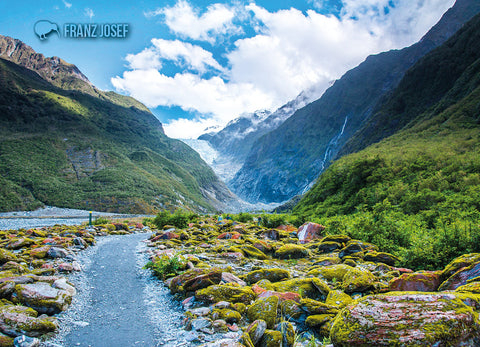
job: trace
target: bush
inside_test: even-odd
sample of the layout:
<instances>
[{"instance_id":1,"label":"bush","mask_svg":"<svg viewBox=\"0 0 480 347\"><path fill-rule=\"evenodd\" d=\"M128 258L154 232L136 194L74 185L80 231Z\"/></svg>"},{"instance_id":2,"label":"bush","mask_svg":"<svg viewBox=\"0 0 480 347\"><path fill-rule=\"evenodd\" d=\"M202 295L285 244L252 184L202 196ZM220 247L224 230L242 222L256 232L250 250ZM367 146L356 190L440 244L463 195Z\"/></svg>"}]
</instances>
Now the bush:
<instances>
[{"instance_id":1,"label":"bush","mask_svg":"<svg viewBox=\"0 0 480 347\"><path fill-rule=\"evenodd\" d=\"M188 223L197 222L199 217L198 214L180 210L178 210L173 213L167 211L163 211L157 214L157 216L153 219L153 223L159 228L162 229L166 225L171 225L177 228L186 228L188 225Z\"/></svg>"},{"instance_id":2,"label":"bush","mask_svg":"<svg viewBox=\"0 0 480 347\"><path fill-rule=\"evenodd\" d=\"M157 277L163 280L167 278L176 276L183 270L185 269L186 264L185 260L181 258L177 255L173 256L175 257L170 258L166 256L159 258L154 261L148 262L145 266L146 269L152 270Z\"/></svg>"}]
</instances>

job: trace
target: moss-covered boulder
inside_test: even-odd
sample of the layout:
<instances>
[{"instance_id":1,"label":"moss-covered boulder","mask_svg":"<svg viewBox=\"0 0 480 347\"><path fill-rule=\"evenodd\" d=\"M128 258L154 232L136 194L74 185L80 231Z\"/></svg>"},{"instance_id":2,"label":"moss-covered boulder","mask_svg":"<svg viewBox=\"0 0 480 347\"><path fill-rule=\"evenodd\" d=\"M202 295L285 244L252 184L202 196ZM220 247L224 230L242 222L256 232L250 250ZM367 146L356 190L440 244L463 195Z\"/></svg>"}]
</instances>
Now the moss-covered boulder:
<instances>
[{"instance_id":1,"label":"moss-covered boulder","mask_svg":"<svg viewBox=\"0 0 480 347\"><path fill-rule=\"evenodd\" d=\"M12 261L16 262L18 260L15 254L5 249L1 248L0 249L0 265Z\"/></svg>"},{"instance_id":2,"label":"moss-covered boulder","mask_svg":"<svg viewBox=\"0 0 480 347\"><path fill-rule=\"evenodd\" d=\"M468 283L459 287L455 290L456 292L465 293L480 294L480 282L470 282L472 283Z\"/></svg>"},{"instance_id":3,"label":"moss-covered boulder","mask_svg":"<svg viewBox=\"0 0 480 347\"><path fill-rule=\"evenodd\" d=\"M0 334L0 347L10 347L14 345L14 338L5 334L1 333Z\"/></svg>"},{"instance_id":4,"label":"moss-covered boulder","mask_svg":"<svg viewBox=\"0 0 480 347\"><path fill-rule=\"evenodd\" d=\"M342 248L343 246L342 244L337 242L331 241L322 241L318 246L318 252L323 253L331 253L331 252Z\"/></svg>"},{"instance_id":5,"label":"moss-covered boulder","mask_svg":"<svg viewBox=\"0 0 480 347\"><path fill-rule=\"evenodd\" d=\"M280 347L282 344L283 337L281 332L280 331L272 330L267 329L264 333L264 334L258 346L261 347Z\"/></svg>"},{"instance_id":6,"label":"moss-covered boulder","mask_svg":"<svg viewBox=\"0 0 480 347\"><path fill-rule=\"evenodd\" d=\"M331 254L327 254L316 257L313 260L313 265L318 266L327 266L331 265L340 264L342 261L338 255L338 253L329 253Z\"/></svg>"},{"instance_id":7,"label":"moss-covered boulder","mask_svg":"<svg viewBox=\"0 0 480 347\"><path fill-rule=\"evenodd\" d=\"M209 303L215 303L221 301L226 301L234 303L239 302L249 304L254 301L256 296L250 287L241 287L236 285L230 284L232 285L213 285L203 289L197 290L195 294L195 299Z\"/></svg>"},{"instance_id":8,"label":"moss-covered boulder","mask_svg":"<svg viewBox=\"0 0 480 347\"><path fill-rule=\"evenodd\" d=\"M312 315L307 317L305 321L305 324L310 327L317 328L330 321L334 319L336 315L334 314L315 314L317 315Z\"/></svg>"},{"instance_id":9,"label":"moss-covered boulder","mask_svg":"<svg viewBox=\"0 0 480 347\"><path fill-rule=\"evenodd\" d=\"M304 316L304 312L302 309L300 304L292 300L286 300L282 302L280 302L280 310L281 312L283 317L288 320L297 321L303 314Z\"/></svg>"},{"instance_id":10,"label":"moss-covered boulder","mask_svg":"<svg viewBox=\"0 0 480 347\"><path fill-rule=\"evenodd\" d=\"M302 299L301 304L302 308L308 315L325 314L337 314L339 310L337 306L333 306L316 300L310 299L306 298L308 299Z\"/></svg>"},{"instance_id":11,"label":"moss-covered boulder","mask_svg":"<svg viewBox=\"0 0 480 347\"><path fill-rule=\"evenodd\" d=\"M32 249L30 252L30 256L38 259L42 259L46 257L47 255L48 250L52 247L48 245L46 246L44 246Z\"/></svg>"},{"instance_id":12,"label":"moss-covered boulder","mask_svg":"<svg viewBox=\"0 0 480 347\"><path fill-rule=\"evenodd\" d=\"M466 284L469 280L480 276L480 261L469 266L462 268L456 272L446 280L442 283L438 289L439 291L450 290L454 290L459 287Z\"/></svg>"},{"instance_id":13,"label":"moss-covered boulder","mask_svg":"<svg viewBox=\"0 0 480 347\"><path fill-rule=\"evenodd\" d=\"M247 327L245 331L249 336L253 344L256 345L258 344L267 328L267 324L264 320L260 319L254 321Z\"/></svg>"},{"instance_id":14,"label":"moss-covered boulder","mask_svg":"<svg viewBox=\"0 0 480 347\"><path fill-rule=\"evenodd\" d=\"M348 243L351 239L349 236L341 234L336 234L334 235L328 235L324 237L321 241L322 243L325 242L334 242L342 244L344 244Z\"/></svg>"},{"instance_id":15,"label":"moss-covered boulder","mask_svg":"<svg viewBox=\"0 0 480 347\"><path fill-rule=\"evenodd\" d=\"M230 324L237 323L241 321L242 317L240 313L234 310L226 308L222 308L224 309L214 309L212 312L212 319L215 320L221 319L225 321Z\"/></svg>"},{"instance_id":16,"label":"moss-covered boulder","mask_svg":"<svg viewBox=\"0 0 480 347\"><path fill-rule=\"evenodd\" d=\"M14 249L14 250L30 246L31 245L35 244L35 240L34 240L30 238L16 238L12 240L5 245L5 248L10 249Z\"/></svg>"},{"instance_id":17,"label":"moss-covered boulder","mask_svg":"<svg viewBox=\"0 0 480 347\"><path fill-rule=\"evenodd\" d=\"M394 294L376 295L368 296L357 301L346 307L337 316L329 333L333 344L340 347L369 345L378 346L476 346L480 335L480 322L477 313L454 294L447 293L399 292Z\"/></svg>"},{"instance_id":18,"label":"moss-covered boulder","mask_svg":"<svg viewBox=\"0 0 480 347\"><path fill-rule=\"evenodd\" d=\"M241 246L240 249L245 255L246 256L250 258L256 258L254 259L264 260L268 259L268 256L264 253L255 247L251 245L243 245L245 246Z\"/></svg>"},{"instance_id":19,"label":"moss-covered boulder","mask_svg":"<svg viewBox=\"0 0 480 347\"><path fill-rule=\"evenodd\" d=\"M432 292L437 290L441 282L440 275L441 277L441 271L423 271L425 272L405 273L397 277L392 279L389 283L389 291L417 291Z\"/></svg>"},{"instance_id":20,"label":"moss-covered boulder","mask_svg":"<svg viewBox=\"0 0 480 347\"><path fill-rule=\"evenodd\" d=\"M321 277L329 281L336 280L342 282L346 273L353 268L349 266L344 264L334 264L336 265L322 266L311 270L306 274L317 277Z\"/></svg>"},{"instance_id":21,"label":"moss-covered boulder","mask_svg":"<svg viewBox=\"0 0 480 347\"><path fill-rule=\"evenodd\" d=\"M378 251L378 247L370 243L365 242L357 240L350 240L342 250L340 250L339 255L340 258L343 258L347 256L350 256L357 253L362 253L366 251Z\"/></svg>"},{"instance_id":22,"label":"moss-covered boulder","mask_svg":"<svg viewBox=\"0 0 480 347\"><path fill-rule=\"evenodd\" d=\"M275 296L270 297L257 299L254 303L247 308L247 316L250 321L263 320L267 323L267 327L271 329L274 327L277 317L277 313L279 298Z\"/></svg>"},{"instance_id":23,"label":"moss-covered boulder","mask_svg":"<svg viewBox=\"0 0 480 347\"><path fill-rule=\"evenodd\" d=\"M396 264L400 262L400 259L396 256L392 254L384 252L370 251L366 253L363 259L366 261L369 261L379 263L383 263L391 266L395 266Z\"/></svg>"},{"instance_id":24,"label":"moss-covered boulder","mask_svg":"<svg viewBox=\"0 0 480 347\"><path fill-rule=\"evenodd\" d=\"M222 271L218 269L201 269L195 268L190 270L189 270L182 274L173 278L169 283L169 287L172 293L187 292L193 292L199 289L205 288L211 285L220 284L222 277Z\"/></svg>"},{"instance_id":25,"label":"moss-covered boulder","mask_svg":"<svg viewBox=\"0 0 480 347\"><path fill-rule=\"evenodd\" d=\"M17 284L15 287L15 292L12 296L14 300L24 305L32 308L38 312L43 314L43 313L51 315L59 313L65 310L70 304L72 299L73 293L69 292L66 290L55 288L48 283L44 282L38 282L30 284Z\"/></svg>"},{"instance_id":26,"label":"moss-covered boulder","mask_svg":"<svg viewBox=\"0 0 480 347\"><path fill-rule=\"evenodd\" d=\"M330 291L325 301L326 305L336 306L340 308L342 308L346 306L352 302L353 300L349 295L340 290L334 290Z\"/></svg>"},{"instance_id":27,"label":"moss-covered boulder","mask_svg":"<svg viewBox=\"0 0 480 347\"><path fill-rule=\"evenodd\" d=\"M267 280L271 282L277 282L291 277L290 273L288 270L277 268L273 268L271 269L263 269L257 270L250 272L246 275L246 279L247 283L251 284L256 283L261 280Z\"/></svg>"},{"instance_id":28,"label":"moss-covered boulder","mask_svg":"<svg viewBox=\"0 0 480 347\"><path fill-rule=\"evenodd\" d=\"M342 287L346 293L364 292L369 290L373 288L376 280L375 276L368 270L358 267L356 267L349 270L344 276L343 280Z\"/></svg>"},{"instance_id":29,"label":"moss-covered boulder","mask_svg":"<svg viewBox=\"0 0 480 347\"><path fill-rule=\"evenodd\" d=\"M281 346L284 347L293 347L295 342L295 338L296 334L295 329L292 323L287 321L282 321L275 326L275 330L281 332L282 336L282 342Z\"/></svg>"},{"instance_id":30,"label":"moss-covered boulder","mask_svg":"<svg viewBox=\"0 0 480 347\"><path fill-rule=\"evenodd\" d=\"M277 249L275 253L275 257L279 259L298 259L308 257L310 254L307 248L304 247L299 245L291 244L286 244Z\"/></svg>"},{"instance_id":31,"label":"moss-covered boulder","mask_svg":"<svg viewBox=\"0 0 480 347\"><path fill-rule=\"evenodd\" d=\"M56 330L57 326L56 319L52 317L44 317L46 316L39 317L37 312L31 308L22 306L5 305L0 307L0 330L4 334L13 337L19 336L23 334L34 337L37 337Z\"/></svg>"},{"instance_id":32,"label":"moss-covered boulder","mask_svg":"<svg viewBox=\"0 0 480 347\"><path fill-rule=\"evenodd\" d=\"M324 300L330 291L330 287L323 281L317 278L296 278L294 279L273 283L275 290L281 292L292 292L300 294L303 298L309 298L319 300Z\"/></svg>"},{"instance_id":33,"label":"moss-covered boulder","mask_svg":"<svg viewBox=\"0 0 480 347\"><path fill-rule=\"evenodd\" d=\"M465 254L461 256L456 258L447 265L442 272L441 278L443 282L445 280L454 274L459 270L465 267L467 267L473 264L480 262L480 253L472 253L468 254Z\"/></svg>"}]
</instances>

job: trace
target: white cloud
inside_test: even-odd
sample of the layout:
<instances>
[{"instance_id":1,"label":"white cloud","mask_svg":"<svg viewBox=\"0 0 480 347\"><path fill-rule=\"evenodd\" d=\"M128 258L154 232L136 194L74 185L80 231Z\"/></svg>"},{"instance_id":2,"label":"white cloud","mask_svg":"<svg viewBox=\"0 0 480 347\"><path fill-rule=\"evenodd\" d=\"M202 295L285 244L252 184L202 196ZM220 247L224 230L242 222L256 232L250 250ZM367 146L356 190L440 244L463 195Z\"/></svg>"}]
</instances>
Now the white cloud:
<instances>
[{"instance_id":1,"label":"white cloud","mask_svg":"<svg viewBox=\"0 0 480 347\"><path fill-rule=\"evenodd\" d=\"M182 119L173 120L168 123L164 123L163 125L166 135L170 137L182 139L197 138L205 132L203 131L209 127L218 125L215 119L211 118L200 118L191 120L180 118Z\"/></svg>"},{"instance_id":2,"label":"white cloud","mask_svg":"<svg viewBox=\"0 0 480 347\"><path fill-rule=\"evenodd\" d=\"M94 11L90 8L85 8L84 11L85 16L89 17L90 19L90 20L95 16Z\"/></svg>"},{"instance_id":3,"label":"white cloud","mask_svg":"<svg viewBox=\"0 0 480 347\"><path fill-rule=\"evenodd\" d=\"M148 107L167 106L177 106L204 116L194 120L177 120L165 125L166 132L171 136L180 137L177 130L190 134L198 134L208 125L224 124L242 113L278 107L292 99L302 91L314 86L320 95L330 84L332 80L337 79L348 70L357 65L369 55L394 48L400 48L418 41L452 4L455 0L394 0L394 6L387 0L343 0L344 6L340 18L320 14L313 10L304 13L293 8L271 12L255 4L246 5L240 13L250 12L251 20L244 20L243 25L254 26L255 36L238 39L232 49L224 52L227 63L222 67L210 52L199 46L177 40L152 39L152 46L136 54L129 54L126 58L132 70L112 79L114 87L146 103ZM234 10L220 4L211 5L202 15L183 0L179 0L175 6L158 10L156 14L163 14L170 29L180 36L198 40L211 40L219 34L235 30L232 21ZM161 72L163 61L171 61L184 68L172 77ZM216 12L220 17L214 18Z\"/></svg>"},{"instance_id":4,"label":"white cloud","mask_svg":"<svg viewBox=\"0 0 480 347\"><path fill-rule=\"evenodd\" d=\"M72 3L67 2L66 0L62 0L63 3L65 7L69 9L70 8L72 7Z\"/></svg>"},{"instance_id":5,"label":"white cloud","mask_svg":"<svg viewBox=\"0 0 480 347\"><path fill-rule=\"evenodd\" d=\"M217 36L232 33L242 33L241 28L233 24L233 20L236 15L235 9L219 3L210 5L202 15L199 10L193 8L186 0L180 0L172 7L165 7L152 12L146 13L147 17L151 16L162 15L165 17L165 22L171 31L185 38L214 42Z\"/></svg>"},{"instance_id":6,"label":"white cloud","mask_svg":"<svg viewBox=\"0 0 480 347\"><path fill-rule=\"evenodd\" d=\"M200 72L204 72L208 66L220 71L224 70L221 66L213 57L212 53L205 50L201 47L177 40L152 39L152 42L161 58L174 61L178 63L183 60L187 66Z\"/></svg>"}]
</instances>

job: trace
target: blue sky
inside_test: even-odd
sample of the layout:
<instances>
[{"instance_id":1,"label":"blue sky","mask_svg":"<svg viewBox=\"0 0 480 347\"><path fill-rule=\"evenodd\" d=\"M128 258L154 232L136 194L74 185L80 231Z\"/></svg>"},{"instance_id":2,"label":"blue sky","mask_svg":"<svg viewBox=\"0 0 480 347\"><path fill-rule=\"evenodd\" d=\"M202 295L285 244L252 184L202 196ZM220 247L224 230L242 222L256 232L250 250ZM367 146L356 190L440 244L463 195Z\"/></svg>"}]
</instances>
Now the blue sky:
<instances>
[{"instance_id":1,"label":"blue sky","mask_svg":"<svg viewBox=\"0 0 480 347\"><path fill-rule=\"evenodd\" d=\"M223 125L239 115L261 109L274 110L305 90L309 91L312 99L319 97L327 87L349 69L355 67L370 54L406 46L418 41L454 2L454 0L299 0L215 1L193 0L143 1L28 0L24 1L0 1L0 34L20 39L45 56L57 56L76 65L99 88L133 96L146 104L163 123L168 135L180 138L196 137L208 126ZM61 26L66 23L128 23L130 32L126 39L71 39L50 35L47 40L41 42L32 29L37 20L49 20Z\"/></svg>"}]
</instances>

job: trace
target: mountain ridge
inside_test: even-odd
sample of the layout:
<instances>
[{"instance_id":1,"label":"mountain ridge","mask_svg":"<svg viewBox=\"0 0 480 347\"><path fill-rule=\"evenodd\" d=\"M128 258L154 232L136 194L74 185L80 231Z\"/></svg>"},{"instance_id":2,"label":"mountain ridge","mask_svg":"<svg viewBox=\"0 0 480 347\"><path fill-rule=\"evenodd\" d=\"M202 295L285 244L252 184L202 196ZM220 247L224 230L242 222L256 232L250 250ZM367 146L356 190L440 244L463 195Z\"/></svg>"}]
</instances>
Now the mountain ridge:
<instances>
[{"instance_id":1,"label":"mountain ridge","mask_svg":"<svg viewBox=\"0 0 480 347\"><path fill-rule=\"evenodd\" d=\"M263 136L255 142L244 164L229 185L238 196L250 202L260 201L265 202L281 202L287 200L309 188L323 170L329 165L349 138L356 132L371 115L376 106L388 92L392 90L400 81L404 74L414 63L461 27L467 21L480 11L480 3L470 0L458 0L453 7L446 12L438 23L417 43L401 50L394 50L367 57L363 63L348 72L323 94L321 98L298 110L279 127Z\"/></svg>"}]
</instances>

